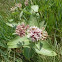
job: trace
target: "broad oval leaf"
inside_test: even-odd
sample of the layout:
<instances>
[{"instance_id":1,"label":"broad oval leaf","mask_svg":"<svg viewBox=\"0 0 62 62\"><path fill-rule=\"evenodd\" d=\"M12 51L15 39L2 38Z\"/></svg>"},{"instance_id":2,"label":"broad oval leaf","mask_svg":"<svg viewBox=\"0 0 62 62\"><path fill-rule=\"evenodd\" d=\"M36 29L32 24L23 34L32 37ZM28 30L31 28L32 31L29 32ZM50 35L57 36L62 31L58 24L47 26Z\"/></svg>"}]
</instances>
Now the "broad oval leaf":
<instances>
[{"instance_id":1,"label":"broad oval leaf","mask_svg":"<svg viewBox=\"0 0 62 62\"><path fill-rule=\"evenodd\" d=\"M37 5L32 5L31 8L31 13L36 12L38 12L39 6Z\"/></svg>"},{"instance_id":2,"label":"broad oval leaf","mask_svg":"<svg viewBox=\"0 0 62 62\"><path fill-rule=\"evenodd\" d=\"M19 44L21 45L19 46L25 45L29 45L29 41L26 36L22 37L18 37L20 36L17 37L9 42L7 43L8 47L9 48L18 48L18 44ZM20 43L21 43L22 44L20 44ZM12 46L13 46L14 47L12 47Z\"/></svg>"},{"instance_id":3,"label":"broad oval leaf","mask_svg":"<svg viewBox=\"0 0 62 62\"><path fill-rule=\"evenodd\" d=\"M14 27L18 25L17 23L7 23L5 24L11 27Z\"/></svg>"},{"instance_id":4,"label":"broad oval leaf","mask_svg":"<svg viewBox=\"0 0 62 62\"><path fill-rule=\"evenodd\" d=\"M8 48L18 48L20 47L16 44L14 45L8 45Z\"/></svg>"},{"instance_id":5,"label":"broad oval leaf","mask_svg":"<svg viewBox=\"0 0 62 62\"><path fill-rule=\"evenodd\" d=\"M29 59L33 56L34 52L34 50L28 46L27 46L25 47L24 48L24 56L28 59Z\"/></svg>"},{"instance_id":6,"label":"broad oval leaf","mask_svg":"<svg viewBox=\"0 0 62 62\"><path fill-rule=\"evenodd\" d=\"M40 41L38 44L37 43L35 49L36 53L49 56L56 56L57 54L53 51L51 46L46 42L48 41L41 41L41 45L39 45ZM40 50L40 48L41 48L41 49Z\"/></svg>"},{"instance_id":7,"label":"broad oval leaf","mask_svg":"<svg viewBox=\"0 0 62 62\"><path fill-rule=\"evenodd\" d=\"M40 28L44 27L44 25L45 21L41 21L40 24L39 22Z\"/></svg>"},{"instance_id":8,"label":"broad oval leaf","mask_svg":"<svg viewBox=\"0 0 62 62\"><path fill-rule=\"evenodd\" d=\"M38 24L37 20L35 16L31 15L30 17L29 24L31 26L38 26Z\"/></svg>"},{"instance_id":9,"label":"broad oval leaf","mask_svg":"<svg viewBox=\"0 0 62 62\"><path fill-rule=\"evenodd\" d=\"M42 47L49 50L52 50L52 46L49 44L47 40L43 40L45 41L39 41L43 44Z\"/></svg>"},{"instance_id":10,"label":"broad oval leaf","mask_svg":"<svg viewBox=\"0 0 62 62\"><path fill-rule=\"evenodd\" d=\"M40 49L42 50L35 49L36 53L49 56L56 56L57 55L54 51L43 48Z\"/></svg>"}]
</instances>

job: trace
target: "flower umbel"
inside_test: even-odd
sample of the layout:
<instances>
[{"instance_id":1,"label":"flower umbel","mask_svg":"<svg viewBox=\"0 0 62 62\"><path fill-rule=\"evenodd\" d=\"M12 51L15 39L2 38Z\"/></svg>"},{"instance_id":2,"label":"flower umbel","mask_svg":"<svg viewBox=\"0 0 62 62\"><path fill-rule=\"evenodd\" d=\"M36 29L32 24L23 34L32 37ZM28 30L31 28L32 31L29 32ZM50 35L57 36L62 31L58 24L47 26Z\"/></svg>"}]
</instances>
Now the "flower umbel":
<instances>
[{"instance_id":1,"label":"flower umbel","mask_svg":"<svg viewBox=\"0 0 62 62\"><path fill-rule=\"evenodd\" d=\"M22 37L25 36L27 28L30 26L26 25L28 26L25 26L24 22L22 25L18 25L16 28L16 34L17 34Z\"/></svg>"},{"instance_id":2,"label":"flower umbel","mask_svg":"<svg viewBox=\"0 0 62 62\"><path fill-rule=\"evenodd\" d=\"M39 29L38 27L32 26L34 27L30 27L28 31L28 37L31 38L32 41L34 42L40 40L45 40L46 39L48 35L46 31L43 30L45 29Z\"/></svg>"},{"instance_id":3,"label":"flower umbel","mask_svg":"<svg viewBox=\"0 0 62 62\"><path fill-rule=\"evenodd\" d=\"M14 5L17 7L20 8L22 7L22 4L20 3L18 3Z\"/></svg>"},{"instance_id":4,"label":"flower umbel","mask_svg":"<svg viewBox=\"0 0 62 62\"><path fill-rule=\"evenodd\" d=\"M34 43L35 40L36 41L40 40L42 35L41 34L41 29L38 29L40 28L33 26L35 27L30 27L28 31L28 37L30 37Z\"/></svg>"}]
</instances>

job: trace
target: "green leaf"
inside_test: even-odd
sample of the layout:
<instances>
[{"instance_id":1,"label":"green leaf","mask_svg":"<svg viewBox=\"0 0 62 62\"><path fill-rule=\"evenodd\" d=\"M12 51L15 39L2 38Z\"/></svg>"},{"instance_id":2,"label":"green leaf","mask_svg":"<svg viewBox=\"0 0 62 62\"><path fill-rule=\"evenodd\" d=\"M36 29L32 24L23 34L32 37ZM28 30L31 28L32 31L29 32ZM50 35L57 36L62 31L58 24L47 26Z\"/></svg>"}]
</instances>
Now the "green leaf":
<instances>
[{"instance_id":1,"label":"green leaf","mask_svg":"<svg viewBox=\"0 0 62 62\"><path fill-rule=\"evenodd\" d=\"M32 26L39 26L38 23L37 17L34 15L36 11L37 13L39 8L38 5L34 5L32 6L31 7L31 13L32 13L29 20L29 25ZM34 14L33 15L33 13L34 13Z\"/></svg>"},{"instance_id":2,"label":"green leaf","mask_svg":"<svg viewBox=\"0 0 62 62\"><path fill-rule=\"evenodd\" d=\"M31 8L31 13L38 12L39 7L37 6L39 5L32 5Z\"/></svg>"},{"instance_id":3,"label":"green leaf","mask_svg":"<svg viewBox=\"0 0 62 62\"><path fill-rule=\"evenodd\" d=\"M38 23L36 17L35 18L32 14L30 17L29 24L31 26L38 26Z\"/></svg>"},{"instance_id":4,"label":"green leaf","mask_svg":"<svg viewBox=\"0 0 62 62\"><path fill-rule=\"evenodd\" d=\"M40 28L44 27L44 25L45 21L41 21L43 22L40 22Z\"/></svg>"},{"instance_id":5,"label":"green leaf","mask_svg":"<svg viewBox=\"0 0 62 62\"><path fill-rule=\"evenodd\" d=\"M36 53L49 56L56 56L57 54L53 51L51 46L45 41L40 42L42 43L42 45L41 47L40 45L41 49L37 49L39 48L39 44L36 44L36 45L35 49Z\"/></svg>"},{"instance_id":6,"label":"green leaf","mask_svg":"<svg viewBox=\"0 0 62 62\"><path fill-rule=\"evenodd\" d=\"M43 48L42 47L40 51L37 49L35 49L38 54L40 54L50 56L56 56L57 55L54 51Z\"/></svg>"},{"instance_id":7,"label":"green leaf","mask_svg":"<svg viewBox=\"0 0 62 62\"><path fill-rule=\"evenodd\" d=\"M5 24L11 27L17 26L19 24L15 23L7 23Z\"/></svg>"},{"instance_id":8,"label":"green leaf","mask_svg":"<svg viewBox=\"0 0 62 62\"><path fill-rule=\"evenodd\" d=\"M33 56L34 52L35 51L31 48L27 46L28 47L24 47L24 56L28 59L29 59Z\"/></svg>"},{"instance_id":9,"label":"green leaf","mask_svg":"<svg viewBox=\"0 0 62 62\"><path fill-rule=\"evenodd\" d=\"M52 46L45 40L40 42L44 45L41 46L46 49L52 50Z\"/></svg>"},{"instance_id":10,"label":"green leaf","mask_svg":"<svg viewBox=\"0 0 62 62\"><path fill-rule=\"evenodd\" d=\"M18 48L20 47L16 44L17 45L8 45L8 48ZM20 46L21 46L21 45L20 44Z\"/></svg>"},{"instance_id":11,"label":"green leaf","mask_svg":"<svg viewBox=\"0 0 62 62\"><path fill-rule=\"evenodd\" d=\"M39 51L42 47L44 45L40 42L39 42L35 44L36 47Z\"/></svg>"},{"instance_id":12,"label":"green leaf","mask_svg":"<svg viewBox=\"0 0 62 62\"><path fill-rule=\"evenodd\" d=\"M20 36L17 37L9 42L7 44L9 49L10 48L18 48L18 44L19 44L21 45L19 46L25 45L29 45L29 41L26 36L24 37L18 37ZM22 44L20 44L20 43L21 43Z\"/></svg>"},{"instance_id":13,"label":"green leaf","mask_svg":"<svg viewBox=\"0 0 62 62\"><path fill-rule=\"evenodd\" d=\"M13 20L14 19L10 19L9 22L12 22Z\"/></svg>"},{"instance_id":14,"label":"green leaf","mask_svg":"<svg viewBox=\"0 0 62 62\"><path fill-rule=\"evenodd\" d=\"M19 18L20 16L20 21L23 14L23 11L21 11Z\"/></svg>"},{"instance_id":15,"label":"green leaf","mask_svg":"<svg viewBox=\"0 0 62 62\"><path fill-rule=\"evenodd\" d=\"M19 12L13 12L12 15L14 15L14 16L19 14Z\"/></svg>"},{"instance_id":16,"label":"green leaf","mask_svg":"<svg viewBox=\"0 0 62 62\"><path fill-rule=\"evenodd\" d=\"M15 27L10 23L6 23L6 25L10 26L11 27Z\"/></svg>"}]
</instances>

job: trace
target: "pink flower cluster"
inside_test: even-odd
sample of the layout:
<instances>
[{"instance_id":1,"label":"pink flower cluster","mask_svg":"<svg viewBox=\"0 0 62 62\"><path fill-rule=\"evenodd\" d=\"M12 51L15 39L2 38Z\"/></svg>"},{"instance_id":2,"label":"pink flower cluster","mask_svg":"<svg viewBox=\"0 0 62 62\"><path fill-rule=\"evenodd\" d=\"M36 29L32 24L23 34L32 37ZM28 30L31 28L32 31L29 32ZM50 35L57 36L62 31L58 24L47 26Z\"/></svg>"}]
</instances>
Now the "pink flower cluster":
<instances>
[{"instance_id":1,"label":"pink flower cluster","mask_svg":"<svg viewBox=\"0 0 62 62\"><path fill-rule=\"evenodd\" d=\"M10 7L10 11L14 12L17 8L21 8L22 6L22 4L21 3L17 3L16 5L15 3L15 6L11 8Z\"/></svg>"},{"instance_id":2,"label":"pink flower cluster","mask_svg":"<svg viewBox=\"0 0 62 62\"><path fill-rule=\"evenodd\" d=\"M17 7L20 8L22 7L22 4L20 3L18 3L14 5Z\"/></svg>"},{"instance_id":3,"label":"pink flower cluster","mask_svg":"<svg viewBox=\"0 0 62 62\"><path fill-rule=\"evenodd\" d=\"M36 26L30 27L27 25L26 27L25 24L21 24L23 25L18 25L16 28L16 34L17 34L22 37L26 35L27 35L28 38L32 38L31 39L33 42L41 40L45 40L48 36L48 34L45 30L45 28L40 29L37 27ZM28 29L28 30L27 31L27 29Z\"/></svg>"},{"instance_id":4,"label":"pink flower cluster","mask_svg":"<svg viewBox=\"0 0 62 62\"><path fill-rule=\"evenodd\" d=\"M26 1L24 3L26 7L28 4L28 0L24 0Z\"/></svg>"},{"instance_id":5,"label":"pink flower cluster","mask_svg":"<svg viewBox=\"0 0 62 62\"><path fill-rule=\"evenodd\" d=\"M17 34L22 37L25 36L26 32L26 30L27 30L29 26L27 25L26 27L25 24L21 24L23 25L18 25L16 28L16 34Z\"/></svg>"},{"instance_id":6,"label":"pink flower cluster","mask_svg":"<svg viewBox=\"0 0 62 62\"><path fill-rule=\"evenodd\" d=\"M33 26L35 27L30 27L28 31L28 37L30 37L34 43L35 40L36 41L40 40L42 35L41 34L41 29L38 29L40 28Z\"/></svg>"}]
</instances>

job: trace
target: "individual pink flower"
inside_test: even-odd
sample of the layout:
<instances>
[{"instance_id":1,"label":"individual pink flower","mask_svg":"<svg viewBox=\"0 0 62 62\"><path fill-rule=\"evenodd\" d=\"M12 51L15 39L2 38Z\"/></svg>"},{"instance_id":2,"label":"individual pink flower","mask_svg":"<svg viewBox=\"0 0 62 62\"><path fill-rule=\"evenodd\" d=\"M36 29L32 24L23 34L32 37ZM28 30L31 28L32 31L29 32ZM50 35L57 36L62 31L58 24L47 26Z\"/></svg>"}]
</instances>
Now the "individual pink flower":
<instances>
[{"instance_id":1,"label":"individual pink flower","mask_svg":"<svg viewBox=\"0 0 62 62\"><path fill-rule=\"evenodd\" d=\"M27 30L29 26L27 25L26 27L25 24L21 24L23 25L18 25L16 28L16 34L17 34L22 37L25 36L26 32L26 30Z\"/></svg>"}]
</instances>

